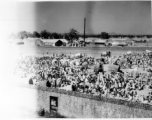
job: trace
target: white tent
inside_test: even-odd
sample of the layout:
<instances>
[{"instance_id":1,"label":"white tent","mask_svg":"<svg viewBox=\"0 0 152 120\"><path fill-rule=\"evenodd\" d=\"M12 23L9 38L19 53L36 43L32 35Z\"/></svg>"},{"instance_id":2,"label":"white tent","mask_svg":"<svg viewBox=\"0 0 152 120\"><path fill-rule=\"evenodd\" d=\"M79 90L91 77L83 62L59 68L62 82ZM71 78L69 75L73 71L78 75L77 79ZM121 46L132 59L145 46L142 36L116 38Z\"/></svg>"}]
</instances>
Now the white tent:
<instances>
[{"instance_id":1,"label":"white tent","mask_svg":"<svg viewBox=\"0 0 152 120\"><path fill-rule=\"evenodd\" d=\"M104 70L105 71L112 71L110 70L118 71L119 66L117 65L109 64L105 64L104 66L103 64Z\"/></svg>"},{"instance_id":2,"label":"white tent","mask_svg":"<svg viewBox=\"0 0 152 120\"><path fill-rule=\"evenodd\" d=\"M77 53L76 55L75 53L75 57L77 57L81 55L81 53Z\"/></svg>"},{"instance_id":3,"label":"white tent","mask_svg":"<svg viewBox=\"0 0 152 120\"><path fill-rule=\"evenodd\" d=\"M146 50L146 53L151 53L151 51L150 50Z\"/></svg>"},{"instance_id":4,"label":"white tent","mask_svg":"<svg viewBox=\"0 0 152 120\"><path fill-rule=\"evenodd\" d=\"M131 54L133 52L129 51L128 50L127 54Z\"/></svg>"},{"instance_id":5,"label":"white tent","mask_svg":"<svg viewBox=\"0 0 152 120\"><path fill-rule=\"evenodd\" d=\"M72 91L72 86L70 85L62 87L58 88L61 89Z\"/></svg>"}]
</instances>

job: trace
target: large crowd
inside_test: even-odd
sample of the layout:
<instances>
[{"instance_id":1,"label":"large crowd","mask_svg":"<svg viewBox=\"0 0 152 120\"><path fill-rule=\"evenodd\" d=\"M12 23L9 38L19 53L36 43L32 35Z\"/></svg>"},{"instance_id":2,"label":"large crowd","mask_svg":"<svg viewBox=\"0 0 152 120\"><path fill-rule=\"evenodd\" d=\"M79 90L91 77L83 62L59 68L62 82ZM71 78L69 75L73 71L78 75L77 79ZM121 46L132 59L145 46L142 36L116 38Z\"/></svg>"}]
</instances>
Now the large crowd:
<instances>
[{"instance_id":1,"label":"large crowd","mask_svg":"<svg viewBox=\"0 0 152 120\"><path fill-rule=\"evenodd\" d=\"M60 54L61 55L56 54L40 57L35 57L27 56L19 60L14 73L19 75L22 77L27 77L29 80L29 84L38 85L44 83L45 87L65 89L70 87L70 90L84 93L85 94L90 94L108 97L119 99L123 99L125 100L139 102L152 104L152 61L152 54L144 52L142 53L126 53L120 56L112 56L110 52L105 52L98 58L94 58L94 57L79 53L74 55L68 54L70 55ZM105 65L111 66L109 70L105 70ZM117 66L114 69L113 66Z\"/></svg>"}]
</instances>

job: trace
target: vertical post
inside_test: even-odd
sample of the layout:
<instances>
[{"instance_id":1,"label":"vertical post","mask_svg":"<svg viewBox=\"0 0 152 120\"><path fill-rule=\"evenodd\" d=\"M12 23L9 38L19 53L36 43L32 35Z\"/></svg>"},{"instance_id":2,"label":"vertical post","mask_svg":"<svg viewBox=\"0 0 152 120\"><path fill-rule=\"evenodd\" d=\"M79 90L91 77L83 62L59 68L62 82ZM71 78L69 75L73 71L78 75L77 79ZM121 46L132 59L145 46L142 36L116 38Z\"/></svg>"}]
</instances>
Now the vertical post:
<instances>
[{"instance_id":1,"label":"vertical post","mask_svg":"<svg viewBox=\"0 0 152 120\"><path fill-rule=\"evenodd\" d=\"M86 18L84 18L84 46L86 46L85 41L85 32L86 22Z\"/></svg>"}]
</instances>

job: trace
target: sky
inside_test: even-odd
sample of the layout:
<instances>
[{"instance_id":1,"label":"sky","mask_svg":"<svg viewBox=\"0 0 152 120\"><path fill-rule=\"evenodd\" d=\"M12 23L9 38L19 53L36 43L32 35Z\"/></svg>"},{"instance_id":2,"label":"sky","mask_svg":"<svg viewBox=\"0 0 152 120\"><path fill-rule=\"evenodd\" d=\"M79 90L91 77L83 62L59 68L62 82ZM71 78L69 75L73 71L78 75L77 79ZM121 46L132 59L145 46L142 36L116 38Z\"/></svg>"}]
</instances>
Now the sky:
<instances>
[{"instance_id":1,"label":"sky","mask_svg":"<svg viewBox=\"0 0 152 120\"><path fill-rule=\"evenodd\" d=\"M102 32L114 33L123 34L151 34L151 1L105 1L87 2L89 1L84 2L80 2L75 2L14 2L1 4L0 6L3 11L0 11L0 17L1 15L0 21L3 26L8 26L8 27L4 27L3 31L7 31L14 32L23 30L31 32L36 31L40 32L43 30L47 30L51 32L55 32L62 33L68 32L72 28L76 29L79 33L83 33L84 29L84 18L86 18L86 34L99 34ZM8 28L9 27L9 31Z\"/></svg>"}]
</instances>

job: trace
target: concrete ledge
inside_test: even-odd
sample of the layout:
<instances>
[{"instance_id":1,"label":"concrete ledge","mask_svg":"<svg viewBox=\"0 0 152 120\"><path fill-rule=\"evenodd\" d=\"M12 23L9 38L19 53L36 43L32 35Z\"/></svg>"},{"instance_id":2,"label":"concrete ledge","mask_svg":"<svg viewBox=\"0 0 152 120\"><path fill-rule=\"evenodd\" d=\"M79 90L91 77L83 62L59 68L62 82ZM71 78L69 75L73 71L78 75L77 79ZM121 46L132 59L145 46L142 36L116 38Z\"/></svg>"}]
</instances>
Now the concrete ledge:
<instances>
[{"instance_id":1,"label":"concrete ledge","mask_svg":"<svg viewBox=\"0 0 152 120\"><path fill-rule=\"evenodd\" d=\"M16 86L23 87L34 89L45 91L57 93L61 94L65 94L71 96L79 97L84 98L91 99L104 102L115 104L119 105L123 105L129 107L141 109L148 110L152 111L152 105L148 104L135 102L118 99L112 98L101 97L99 96L89 95L82 93L70 91L62 90L63 89L50 88L38 86L30 85L20 84Z\"/></svg>"}]
</instances>

